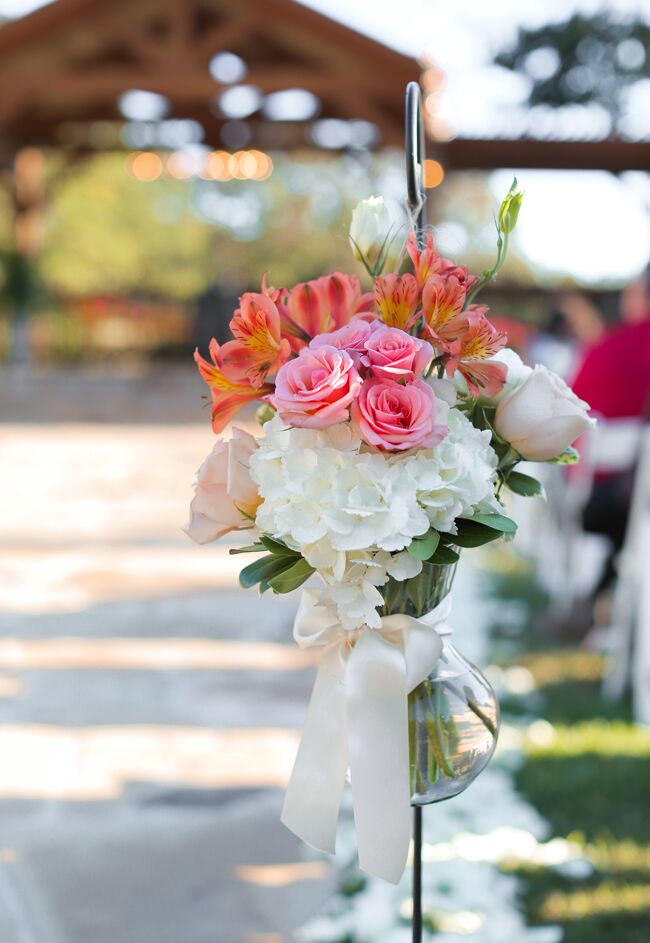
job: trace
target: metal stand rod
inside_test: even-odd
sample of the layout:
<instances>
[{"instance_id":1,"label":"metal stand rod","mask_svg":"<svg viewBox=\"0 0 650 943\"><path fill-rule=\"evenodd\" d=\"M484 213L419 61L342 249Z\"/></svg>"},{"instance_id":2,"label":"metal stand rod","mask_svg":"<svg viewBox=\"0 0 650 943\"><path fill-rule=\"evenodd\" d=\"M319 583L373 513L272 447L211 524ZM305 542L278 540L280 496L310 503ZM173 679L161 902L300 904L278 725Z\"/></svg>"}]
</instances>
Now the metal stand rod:
<instances>
[{"instance_id":1,"label":"metal stand rod","mask_svg":"<svg viewBox=\"0 0 650 943\"><path fill-rule=\"evenodd\" d=\"M415 82L409 82L406 88L405 117L405 142L407 207L411 218L416 228L416 234L420 239L424 226L424 205L425 201L424 184L424 167L425 147L422 112L421 95L419 84Z\"/></svg>"},{"instance_id":2,"label":"metal stand rod","mask_svg":"<svg viewBox=\"0 0 650 943\"><path fill-rule=\"evenodd\" d=\"M407 207L416 232L417 240L421 243L424 224L424 165L425 149L420 86L415 82L409 82L406 89L405 116L405 151L406 165ZM422 806L416 804L413 808L413 862L412 885L412 943L422 943Z\"/></svg>"},{"instance_id":3,"label":"metal stand rod","mask_svg":"<svg viewBox=\"0 0 650 943\"><path fill-rule=\"evenodd\" d=\"M412 943L422 943L422 885L421 881L422 875L422 806L416 805L413 809L413 858L412 891L413 910L412 917Z\"/></svg>"}]
</instances>

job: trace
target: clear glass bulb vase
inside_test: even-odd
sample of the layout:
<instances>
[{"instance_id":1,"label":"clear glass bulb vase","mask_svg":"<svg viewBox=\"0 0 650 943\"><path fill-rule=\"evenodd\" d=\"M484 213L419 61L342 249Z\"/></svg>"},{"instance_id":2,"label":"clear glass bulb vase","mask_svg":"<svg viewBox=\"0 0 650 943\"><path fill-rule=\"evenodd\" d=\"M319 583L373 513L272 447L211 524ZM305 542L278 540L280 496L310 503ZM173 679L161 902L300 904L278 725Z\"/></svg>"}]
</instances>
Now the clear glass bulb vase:
<instances>
[{"instance_id":1,"label":"clear glass bulb vase","mask_svg":"<svg viewBox=\"0 0 650 943\"><path fill-rule=\"evenodd\" d=\"M498 700L488 682L478 669L465 659L446 635L443 639L443 650L440 658L429 675L409 696L409 726L411 801L413 805L423 805L453 797L463 791L487 765L495 749L499 724ZM437 606L450 591L455 573L455 565L442 566L424 563L422 573L413 579L402 582L391 580L383 588L385 615L403 612L416 617L422 616Z\"/></svg>"}]
</instances>

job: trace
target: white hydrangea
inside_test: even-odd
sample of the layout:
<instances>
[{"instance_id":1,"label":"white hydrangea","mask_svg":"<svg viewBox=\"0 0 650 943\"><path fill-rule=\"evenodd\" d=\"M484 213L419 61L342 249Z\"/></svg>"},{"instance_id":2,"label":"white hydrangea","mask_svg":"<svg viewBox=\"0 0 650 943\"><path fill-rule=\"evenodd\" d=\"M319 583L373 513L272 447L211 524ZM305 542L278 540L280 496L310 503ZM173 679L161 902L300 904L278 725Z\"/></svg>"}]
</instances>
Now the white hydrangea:
<instances>
[{"instance_id":1,"label":"white hydrangea","mask_svg":"<svg viewBox=\"0 0 650 943\"><path fill-rule=\"evenodd\" d=\"M490 445L490 433L477 430L460 411L439 400L438 418L449 425L449 435L436 447L407 454L382 454L364 447L349 422L318 430L290 428L277 416L265 424L259 447L250 458L250 471L263 500L257 511L256 524L259 530L279 539L300 552L323 578L322 601L336 606L343 627L353 629L365 624L377 628L380 624L377 608L383 603L379 588L391 577L404 581L421 571L421 563L404 551L415 537L425 534L430 526L453 534L455 517L494 506L494 481L497 459Z\"/></svg>"},{"instance_id":2,"label":"white hydrangea","mask_svg":"<svg viewBox=\"0 0 650 943\"><path fill-rule=\"evenodd\" d=\"M404 463L382 454L359 450L360 442L351 431L349 424L341 424L322 431L288 428L276 417L265 425L260 445L251 458L251 474L264 500L257 513L257 525L259 529L283 540L289 545L299 550L319 543L313 553L330 556L334 553L377 548L388 551L403 550L414 537L425 533L430 528L427 514L417 501L416 493Z\"/></svg>"},{"instance_id":3,"label":"white hydrangea","mask_svg":"<svg viewBox=\"0 0 650 943\"><path fill-rule=\"evenodd\" d=\"M347 555L347 563L340 577L335 576L327 572L321 572L325 585L318 595L322 604L335 605L340 623L344 629L355 629L362 625L378 628L382 624L376 608L383 604L383 598L377 587L384 585L390 577L400 580L405 580L420 574L423 564L405 551L394 554L382 550L374 552L353 552Z\"/></svg>"},{"instance_id":4,"label":"white hydrangea","mask_svg":"<svg viewBox=\"0 0 650 943\"><path fill-rule=\"evenodd\" d=\"M488 430L478 430L458 409L450 409L447 418L449 433L441 443L431 450L419 450L407 459L406 465L415 487L418 502L425 508L431 525L440 532L455 533L454 518L468 515L476 508L483 510L500 508L494 497L494 485L497 463L497 457L490 444L491 435Z\"/></svg>"}]
</instances>

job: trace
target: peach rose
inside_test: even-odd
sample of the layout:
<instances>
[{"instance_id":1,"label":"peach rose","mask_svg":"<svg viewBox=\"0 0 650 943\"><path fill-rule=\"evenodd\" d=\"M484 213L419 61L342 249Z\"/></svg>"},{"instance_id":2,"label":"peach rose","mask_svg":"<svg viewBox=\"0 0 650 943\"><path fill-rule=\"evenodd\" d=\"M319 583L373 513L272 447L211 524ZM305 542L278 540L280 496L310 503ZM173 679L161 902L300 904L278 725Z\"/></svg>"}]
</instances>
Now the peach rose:
<instances>
[{"instance_id":1,"label":"peach rose","mask_svg":"<svg viewBox=\"0 0 650 943\"><path fill-rule=\"evenodd\" d=\"M212 541L235 529L250 523L250 518L254 518L261 499L249 473L249 460L252 453L257 447L257 441L253 436L239 428L233 428L233 438L229 440L219 440L198 471L195 487L195 495L190 506L190 521L183 529L191 539L201 544Z\"/></svg>"},{"instance_id":2,"label":"peach rose","mask_svg":"<svg viewBox=\"0 0 650 943\"><path fill-rule=\"evenodd\" d=\"M433 349L428 342L418 339L397 328L382 326L372 333L365 342L366 352L361 362L367 366L375 377L397 380L401 379L412 380L421 375L433 357Z\"/></svg>"},{"instance_id":3,"label":"peach rose","mask_svg":"<svg viewBox=\"0 0 650 943\"><path fill-rule=\"evenodd\" d=\"M350 405L359 392L362 381L354 365L352 357L345 351L329 345L303 349L298 357L283 365L277 373L275 393L269 396L269 400L285 422L297 427L322 428L348 420Z\"/></svg>"},{"instance_id":4,"label":"peach rose","mask_svg":"<svg viewBox=\"0 0 650 943\"><path fill-rule=\"evenodd\" d=\"M376 379L365 380L359 396L352 406L352 418L361 436L366 443L379 449L390 451L400 451L418 447L431 447L443 440L449 430L446 425L436 423L436 400L431 388L423 379L404 385L392 380Z\"/></svg>"}]
</instances>

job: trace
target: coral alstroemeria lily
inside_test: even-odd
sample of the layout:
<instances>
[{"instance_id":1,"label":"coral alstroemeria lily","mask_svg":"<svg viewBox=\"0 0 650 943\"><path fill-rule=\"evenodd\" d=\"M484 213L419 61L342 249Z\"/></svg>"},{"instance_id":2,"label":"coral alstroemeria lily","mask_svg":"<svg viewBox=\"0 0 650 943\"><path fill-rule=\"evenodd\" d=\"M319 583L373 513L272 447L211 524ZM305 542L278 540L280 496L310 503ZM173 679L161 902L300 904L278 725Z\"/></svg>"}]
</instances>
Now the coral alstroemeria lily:
<instances>
[{"instance_id":1,"label":"coral alstroemeria lily","mask_svg":"<svg viewBox=\"0 0 650 943\"><path fill-rule=\"evenodd\" d=\"M415 235L412 231L408 237L406 243L406 249L413 263L416 278L419 287L422 288L432 274L436 273L440 268L443 261L436 250L433 237L430 233L426 234L425 241L425 246L421 251Z\"/></svg>"},{"instance_id":2,"label":"coral alstroemeria lily","mask_svg":"<svg viewBox=\"0 0 650 943\"><path fill-rule=\"evenodd\" d=\"M460 328L457 321L465 305L466 293L464 286L454 274L447 278L434 274L427 280L422 293L422 304L425 322L425 331L430 335L434 342L445 343L454 339Z\"/></svg>"},{"instance_id":3,"label":"coral alstroemeria lily","mask_svg":"<svg viewBox=\"0 0 650 943\"><path fill-rule=\"evenodd\" d=\"M314 337L347 324L355 314L371 310L372 293L362 294L358 277L336 272L333 274L296 285L288 294L285 304L279 306L283 330L286 335L300 339L298 349ZM292 342L292 347L296 350L296 344Z\"/></svg>"},{"instance_id":4,"label":"coral alstroemeria lily","mask_svg":"<svg viewBox=\"0 0 650 943\"><path fill-rule=\"evenodd\" d=\"M248 379L253 387L260 388L269 373L275 373L291 354L289 342L281 337L280 314L274 301L267 294L247 292L241 296L240 305L230 323L230 327L235 340L227 342L220 348L221 362L230 369L231 375Z\"/></svg>"},{"instance_id":5,"label":"coral alstroemeria lily","mask_svg":"<svg viewBox=\"0 0 650 943\"><path fill-rule=\"evenodd\" d=\"M212 428L215 433L221 432L243 406L273 391L274 387L270 384L265 384L260 387L255 387L250 383L235 374L223 361L221 347L214 338L209 347L212 364L201 356L197 347L194 356L200 375L209 387L212 400Z\"/></svg>"},{"instance_id":6,"label":"coral alstroemeria lily","mask_svg":"<svg viewBox=\"0 0 650 943\"><path fill-rule=\"evenodd\" d=\"M339 328L349 323L353 316L359 313L372 311L373 292L362 293L358 277L336 272L331 275L323 277L317 280L322 283L326 291L335 328Z\"/></svg>"},{"instance_id":7,"label":"coral alstroemeria lily","mask_svg":"<svg viewBox=\"0 0 650 943\"><path fill-rule=\"evenodd\" d=\"M457 369L466 381L470 393L475 396L481 395L494 396L498 394L505 383L507 375L507 368L505 364L490 359L507 344L507 335L497 330L489 321L485 315L486 308L473 306L459 320L458 324L461 329L457 339L446 345L449 356L446 366L447 376L453 376Z\"/></svg>"},{"instance_id":8,"label":"coral alstroemeria lily","mask_svg":"<svg viewBox=\"0 0 650 943\"><path fill-rule=\"evenodd\" d=\"M414 276L410 274L398 275L391 274L377 278L375 282L375 302L381 319L390 327L395 327L407 332L417 319L418 297L418 284Z\"/></svg>"}]
</instances>

